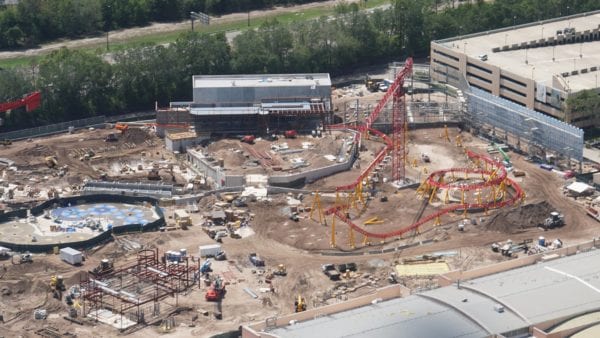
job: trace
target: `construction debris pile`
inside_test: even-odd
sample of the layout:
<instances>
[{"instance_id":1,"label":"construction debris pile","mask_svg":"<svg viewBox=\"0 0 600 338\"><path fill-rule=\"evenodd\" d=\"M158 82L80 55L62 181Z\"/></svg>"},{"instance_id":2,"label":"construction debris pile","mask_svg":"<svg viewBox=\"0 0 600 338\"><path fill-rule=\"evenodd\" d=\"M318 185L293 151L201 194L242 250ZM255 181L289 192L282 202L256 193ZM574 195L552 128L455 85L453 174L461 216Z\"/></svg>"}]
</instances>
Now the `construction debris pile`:
<instances>
[{"instance_id":1,"label":"construction debris pile","mask_svg":"<svg viewBox=\"0 0 600 338\"><path fill-rule=\"evenodd\" d=\"M546 201L534 204L529 204L505 210L500 210L493 215L483 224L483 228L489 231L494 231L506 233L515 233L524 229L537 227L544 223L545 219L556 209Z\"/></svg>"}]
</instances>

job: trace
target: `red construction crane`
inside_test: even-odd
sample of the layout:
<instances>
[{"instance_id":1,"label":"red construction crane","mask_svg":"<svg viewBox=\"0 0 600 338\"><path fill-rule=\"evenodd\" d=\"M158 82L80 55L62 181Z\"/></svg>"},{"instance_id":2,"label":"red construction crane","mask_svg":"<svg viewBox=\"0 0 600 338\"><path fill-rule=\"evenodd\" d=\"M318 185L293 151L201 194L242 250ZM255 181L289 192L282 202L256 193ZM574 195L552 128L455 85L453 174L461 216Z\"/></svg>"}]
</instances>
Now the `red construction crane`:
<instances>
[{"instance_id":1,"label":"red construction crane","mask_svg":"<svg viewBox=\"0 0 600 338\"><path fill-rule=\"evenodd\" d=\"M14 101L10 102L0 103L0 112L4 112L10 110L24 106L25 106L27 112L32 111L36 109L40 106L41 102L41 93L38 91L28 94L28 95L21 99Z\"/></svg>"}]
</instances>

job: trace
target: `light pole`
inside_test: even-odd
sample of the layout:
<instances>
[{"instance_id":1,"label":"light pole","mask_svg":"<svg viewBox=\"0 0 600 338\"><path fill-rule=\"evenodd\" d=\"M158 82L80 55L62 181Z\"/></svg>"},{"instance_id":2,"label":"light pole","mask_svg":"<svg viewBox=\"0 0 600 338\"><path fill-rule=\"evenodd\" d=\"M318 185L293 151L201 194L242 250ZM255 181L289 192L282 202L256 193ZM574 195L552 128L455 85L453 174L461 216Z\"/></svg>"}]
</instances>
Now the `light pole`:
<instances>
[{"instance_id":1,"label":"light pole","mask_svg":"<svg viewBox=\"0 0 600 338\"><path fill-rule=\"evenodd\" d=\"M464 49L463 53L466 54L466 49L467 43L465 40L464 45Z\"/></svg>"},{"instance_id":2,"label":"light pole","mask_svg":"<svg viewBox=\"0 0 600 338\"><path fill-rule=\"evenodd\" d=\"M582 51L583 41L580 45L580 54L579 55L581 59L582 57Z\"/></svg>"},{"instance_id":3,"label":"light pole","mask_svg":"<svg viewBox=\"0 0 600 338\"><path fill-rule=\"evenodd\" d=\"M543 40L544 36L544 27L542 24L541 29L541 37Z\"/></svg>"},{"instance_id":4,"label":"light pole","mask_svg":"<svg viewBox=\"0 0 600 338\"><path fill-rule=\"evenodd\" d=\"M517 25L516 24L517 15L516 17L516 15L514 16L513 17L513 26Z\"/></svg>"},{"instance_id":5,"label":"light pole","mask_svg":"<svg viewBox=\"0 0 600 338\"><path fill-rule=\"evenodd\" d=\"M194 22L195 18L194 16L196 13L192 11L190 11L191 28L192 32L194 31Z\"/></svg>"},{"instance_id":6,"label":"light pole","mask_svg":"<svg viewBox=\"0 0 600 338\"><path fill-rule=\"evenodd\" d=\"M532 79L533 80L534 80L534 76L535 66L533 66L532 69L532 77L531 75Z\"/></svg>"},{"instance_id":7,"label":"light pole","mask_svg":"<svg viewBox=\"0 0 600 338\"><path fill-rule=\"evenodd\" d=\"M107 12L107 16L105 19L106 40L106 50L109 51L109 39L110 21L110 12L111 8L110 4L105 5L107 9L106 14Z\"/></svg>"},{"instance_id":8,"label":"light pole","mask_svg":"<svg viewBox=\"0 0 600 338\"><path fill-rule=\"evenodd\" d=\"M504 45L507 45L507 41L508 33L505 33L505 41Z\"/></svg>"},{"instance_id":9,"label":"light pole","mask_svg":"<svg viewBox=\"0 0 600 338\"><path fill-rule=\"evenodd\" d=\"M556 45L553 45L553 49L552 50L553 52L552 61L555 62L555 49Z\"/></svg>"},{"instance_id":10,"label":"light pole","mask_svg":"<svg viewBox=\"0 0 600 338\"><path fill-rule=\"evenodd\" d=\"M528 64L528 48L525 48L525 63Z\"/></svg>"}]
</instances>

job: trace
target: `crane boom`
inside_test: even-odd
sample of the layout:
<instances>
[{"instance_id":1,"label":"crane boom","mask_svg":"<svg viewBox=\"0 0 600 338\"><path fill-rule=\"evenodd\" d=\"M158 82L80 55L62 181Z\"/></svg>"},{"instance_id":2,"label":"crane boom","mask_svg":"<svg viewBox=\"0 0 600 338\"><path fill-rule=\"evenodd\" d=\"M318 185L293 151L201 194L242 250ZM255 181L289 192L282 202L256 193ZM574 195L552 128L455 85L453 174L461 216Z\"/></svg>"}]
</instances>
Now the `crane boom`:
<instances>
[{"instance_id":1,"label":"crane boom","mask_svg":"<svg viewBox=\"0 0 600 338\"><path fill-rule=\"evenodd\" d=\"M2 112L25 106L27 112L32 111L36 109L40 106L41 100L41 92L37 91L27 95L21 99L14 101L10 102L0 103L0 112Z\"/></svg>"},{"instance_id":2,"label":"crane boom","mask_svg":"<svg viewBox=\"0 0 600 338\"><path fill-rule=\"evenodd\" d=\"M398 73L394 81L388 90L369 116L365 121L365 123L362 127L365 129L369 129L378 117L378 116L388 102L390 97L398 90L402 90L404 84L404 80L406 76L412 72L413 61L411 57L406 60L404 67Z\"/></svg>"}]
</instances>

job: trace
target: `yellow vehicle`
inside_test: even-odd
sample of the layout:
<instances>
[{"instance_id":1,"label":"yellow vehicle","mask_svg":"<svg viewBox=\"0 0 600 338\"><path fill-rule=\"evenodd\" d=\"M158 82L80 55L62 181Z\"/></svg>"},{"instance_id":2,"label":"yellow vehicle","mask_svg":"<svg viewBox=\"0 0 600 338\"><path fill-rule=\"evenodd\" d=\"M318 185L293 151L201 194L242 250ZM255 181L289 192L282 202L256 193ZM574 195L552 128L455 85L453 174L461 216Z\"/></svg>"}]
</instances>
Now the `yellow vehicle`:
<instances>
[{"instance_id":1,"label":"yellow vehicle","mask_svg":"<svg viewBox=\"0 0 600 338\"><path fill-rule=\"evenodd\" d=\"M295 303L295 312L301 312L306 311L306 303L304 298L300 295L298 295L296 300Z\"/></svg>"}]
</instances>

